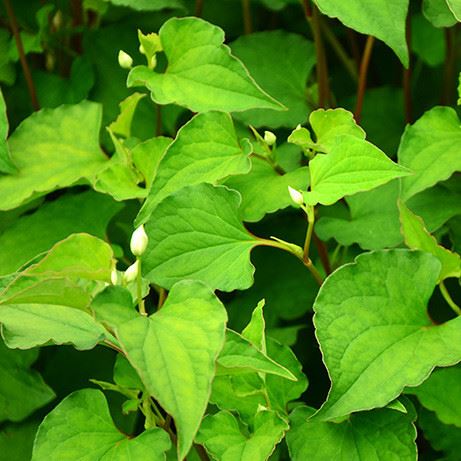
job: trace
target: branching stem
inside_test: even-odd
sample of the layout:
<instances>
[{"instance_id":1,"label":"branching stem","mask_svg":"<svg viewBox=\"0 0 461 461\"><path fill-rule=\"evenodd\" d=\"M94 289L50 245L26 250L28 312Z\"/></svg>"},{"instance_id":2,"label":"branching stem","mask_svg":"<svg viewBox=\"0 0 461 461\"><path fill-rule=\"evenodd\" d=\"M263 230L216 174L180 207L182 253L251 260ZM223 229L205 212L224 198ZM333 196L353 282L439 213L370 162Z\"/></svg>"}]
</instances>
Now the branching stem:
<instances>
[{"instance_id":1,"label":"branching stem","mask_svg":"<svg viewBox=\"0 0 461 461\"><path fill-rule=\"evenodd\" d=\"M357 101L355 110L354 115L356 122L359 123L363 106L364 98L366 89L368 73L369 65L373 47L375 41L374 37L370 35L367 39L361 63L359 74L359 78L357 94Z\"/></svg>"},{"instance_id":2,"label":"branching stem","mask_svg":"<svg viewBox=\"0 0 461 461\"><path fill-rule=\"evenodd\" d=\"M456 304L454 300L453 300L444 283L444 281L440 281L439 286L440 291L443 297L452 310L459 316L461 316L461 307Z\"/></svg>"}]
</instances>

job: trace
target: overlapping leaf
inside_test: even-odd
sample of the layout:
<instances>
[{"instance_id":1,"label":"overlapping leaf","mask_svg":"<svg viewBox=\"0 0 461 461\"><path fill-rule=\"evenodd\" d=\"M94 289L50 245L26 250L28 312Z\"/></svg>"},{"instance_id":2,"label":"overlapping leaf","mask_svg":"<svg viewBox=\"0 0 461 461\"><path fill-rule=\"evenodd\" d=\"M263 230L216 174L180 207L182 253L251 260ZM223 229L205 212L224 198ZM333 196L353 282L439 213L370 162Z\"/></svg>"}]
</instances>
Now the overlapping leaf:
<instances>
[{"instance_id":1,"label":"overlapping leaf","mask_svg":"<svg viewBox=\"0 0 461 461\"><path fill-rule=\"evenodd\" d=\"M257 108L284 109L283 105L279 103L259 87L239 60L232 56L228 47L224 44L224 33L222 29L198 18L187 17L185 18L173 18L164 23L159 32L160 40L168 62L168 69L162 74L154 71L145 66L138 66L131 70L128 79L128 86L145 85L151 92L152 99L159 104L168 104L173 103L186 107L195 112L202 112L211 110L240 111Z\"/></svg>"},{"instance_id":2,"label":"overlapping leaf","mask_svg":"<svg viewBox=\"0 0 461 461\"><path fill-rule=\"evenodd\" d=\"M5 103L1 89L0 90L0 173L12 173L16 172L16 168L13 163L11 159L8 145L7 140L9 126L6 111L6 107Z\"/></svg>"}]
</instances>

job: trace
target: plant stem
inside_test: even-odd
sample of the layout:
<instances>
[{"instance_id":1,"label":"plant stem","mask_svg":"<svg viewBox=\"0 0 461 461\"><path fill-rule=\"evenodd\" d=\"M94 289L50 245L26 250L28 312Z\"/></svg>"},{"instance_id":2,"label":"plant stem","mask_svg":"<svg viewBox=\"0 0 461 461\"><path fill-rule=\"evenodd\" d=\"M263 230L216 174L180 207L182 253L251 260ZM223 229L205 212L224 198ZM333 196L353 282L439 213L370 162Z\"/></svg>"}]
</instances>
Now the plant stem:
<instances>
[{"instance_id":1,"label":"plant stem","mask_svg":"<svg viewBox=\"0 0 461 461\"><path fill-rule=\"evenodd\" d=\"M203 446L199 445L194 443L194 447L199 457L202 461L210 461L210 459Z\"/></svg>"},{"instance_id":2,"label":"plant stem","mask_svg":"<svg viewBox=\"0 0 461 461\"><path fill-rule=\"evenodd\" d=\"M409 65L408 69L404 67L403 70L403 78L402 82L404 98L404 104L405 120L408 124L412 122L412 105L411 82L411 55L409 61ZM408 15L406 25L406 38L408 49L411 49L411 24L410 15Z\"/></svg>"},{"instance_id":3,"label":"plant stem","mask_svg":"<svg viewBox=\"0 0 461 461\"><path fill-rule=\"evenodd\" d=\"M328 276L332 271L327 248L324 242L317 236L315 232L314 231L313 236L314 242L316 246L318 254L325 272Z\"/></svg>"},{"instance_id":4,"label":"plant stem","mask_svg":"<svg viewBox=\"0 0 461 461\"><path fill-rule=\"evenodd\" d=\"M314 4L311 9L311 15L308 15L308 11L305 6L305 12L306 18L311 28L316 50L317 64L316 63L317 80L319 91L319 98L318 103L319 107L325 107L328 103L330 99L330 92L327 61L321 32L321 22L320 13L317 7Z\"/></svg>"},{"instance_id":5,"label":"plant stem","mask_svg":"<svg viewBox=\"0 0 461 461\"><path fill-rule=\"evenodd\" d=\"M168 294L165 288L160 287L158 293L159 298L158 301L158 309L160 309L163 305L166 300Z\"/></svg>"},{"instance_id":6,"label":"plant stem","mask_svg":"<svg viewBox=\"0 0 461 461\"><path fill-rule=\"evenodd\" d=\"M142 277L141 262L141 258L137 258L138 263L137 282L137 295L138 307L139 311L142 315L147 316L147 312L146 312L144 300L142 294Z\"/></svg>"},{"instance_id":7,"label":"plant stem","mask_svg":"<svg viewBox=\"0 0 461 461\"><path fill-rule=\"evenodd\" d=\"M442 93L441 103L444 105L450 105L453 101L454 90L455 88L454 79L456 63L456 31L455 27L445 29L446 50L446 54L444 68L444 85Z\"/></svg>"},{"instance_id":8,"label":"plant stem","mask_svg":"<svg viewBox=\"0 0 461 461\"><path fill-rule=\"evenodd\" d=\"M363 106L364 97L366 89L368 71L373 45L375 40L373 36L369 35L366 42L364 52L362 58L359 74L359 78L357 94L357 99L356 108L354 114L355 119L357 123L359 123Z\"/></svg>"},{"instance_id":9,"label":"plant stem","mask_svg":"<svg viewBox=\"0 0 461 461\"><path fill-rule=\"evenodd\" d=\"M253 28L252 24L252 20L250 4L250 0L242 0L242 8L244 27L244 33L247 35L252 33Z\"/></svg>"},{"instance_id":10,"label":"plant stem","mask_svg":"<svg viewBox=\"0 0 461 461\"><path fill-rule=\"evenodd\" d=\"M37 96L30 69L25 54L24 49L17 22L10 0L4 0L5 7L12 32L15 39L17 49L22 68L27 85L32 105L34 111L38 111L40 108Z\"/></svg>"},{"instance_id":11,"label":"plant stem","mask_svg":"<svg viewBox=\"0 0 461 461\"><path fill-rule=\"evenodd\" d=\"M161 136L162 134L162 109L161 105L157 104L156 105L156 136Z\"/></svg>"},{"instance_id":12,"label":"plant stem","mask_svg":"<svg viewBox=\"0 0 461 461\"><path fill-rule=\"evenodd\" d=\"M339 59L341 61L355 83L358 81L358 74L354 59L353 59L348 55L343 46L331 29L326 21L321 21L321 29L326 39Z\"/></svg>"},{"instance_id":13,"label":"plant stem","mask_svg":"<svg viewBox=\"0 0 461 461\"><path fill-rule=\"evenodd\" d=\"M315 217L314 208L310 206L308 206L306 214L308 219L308 226L305 239L303 251L303 261L305 262L309 260L310 243L312 238L315 221Z\"/></svg>"},{"instance_id":14,"label":"plant stem","mask_svg":"<svg viewBox=\"0 0 461 461\"><path fill-rule=\"evenodd\" d=\"M201 17L203 9L203 6L204 0L196 0L195 5L195 11L194 15L197 17Z\"/></svg>"},{"instance_id":15,"label":"plant stem","mask_svg":"<svg viewBox=\"0 0 461 461\"><path fill-rule=\"evenodd\" d=\"M456 304L452 298L446 287L444 283L444 281L440 281L439 286L440 291L445 300L452 310L459 316L461 316L461 307Z\"/></svg>"}]
</instances>

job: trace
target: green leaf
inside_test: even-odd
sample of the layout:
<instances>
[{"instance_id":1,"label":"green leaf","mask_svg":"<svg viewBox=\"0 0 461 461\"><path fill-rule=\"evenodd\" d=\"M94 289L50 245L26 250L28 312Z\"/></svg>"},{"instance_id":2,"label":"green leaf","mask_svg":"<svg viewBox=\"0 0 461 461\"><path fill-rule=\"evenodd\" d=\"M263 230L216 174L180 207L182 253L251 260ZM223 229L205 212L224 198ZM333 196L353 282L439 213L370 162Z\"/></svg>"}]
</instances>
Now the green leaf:
<instances>
[{"instance_id":1,"label":"green leaf","mask_svg":"<svg viewBox=\"0 0 461 461\"><path fill-rule=\"evenodd\" d=\"M235 118L256 127L266 126L271 128L286 127L292 127L305 122L310 109L306 99L306 82L316 62L314 45L302 36L279 30L278 31L260 32L240 37L230 45L233 53L242 61L258 84L271 95L287 107L288 111L277 111L269 109L256 109L236 114Z\"/></svg>"},{"instance_id":2,"label":"green leaf","mask_svg":"<svg viewBox=\"0 0 461 461\"><path fill-rule=\"evenodd\" d=\"M143 274L146 279L168 289L176 282L185 279L201 280L214 289L229 291L248 288L252 284L254 269L250 261L250 251L259 242L247 232L239 220L238 209L240 198L238 193L221 186L215 187L209 184L200 184L195 186L187 187L168 197L155 209L145 227L149 242L143 257Z\"/></svg>"},{"instance_id":3,"label":"green leaf","mask_svg":"<svg viewBox=\"0 0 461 461\"><path fill-rule=\"evenodd\" d=\"M105 339L107 335L103 327L85 312L68 306L45 304L0 304L0 322L2 326L2 335L7 345L12 348L27 349L40 345L53 344L71 344L80 350L91 349L99 342Z\"/></svg>"},{"instance_id":4,"label":"green leaf","mask_svg":"<svg viewBox=\"0 0 461 461\"><path fill-rule=\"evenodd\" d=\"M213 459L223 461L263 461L267 460L274 450L276 445L282 440L286 430L288 430L288 424L273 411L262 410L257 413L255 417L253 430L249 433L244 433L239 425L239 421L229 412L219 412L216 414L207 416L202 423L199 434L196 439L198 443L203 444Z\"/></svg>"},{"instance_id":5,"label":"green leaf","mask_svg":"<svg viewBox=\"0 0 461 461\"><path fill-rule=\"evenodd\" d=\"M253 344L238 333L228 329L226 333L226 340L223 348L218 358L218 363L222 368L218 369L219 374L228 374L239 373L258 372L277 375L289 380L296 381L297 378L287 369L270 358L264 351L259 349Z\"/></svg>"},{"instance_id":6,"label":"green leaf","mask_svg":"<svg viewBox=\"0 0 461 461\"><path fill-rule=\"evenodd\" d=\"M67 194L51 202L44 203L34 214L24 215L0 235L0 275L11 273L17 270L24 264L41 253L47 251L56 243L64 239L73 233L88 233L101 238L105 237L107 224L110 220L122 207L107 196L89 191L73 195Z\"/></svg>"},{"instance_id":7,"label":"green leaf","mask_svg":"<svg viewBox=\"0 0 461 461\"><path fill-rule=\"evenodd\" d=\"M428 409L436 413L439 420L443 423L449 425L454 425L461 428L461 389L459 385L461 381L461 368L457 367L451 367L443 369L438 369L433 372L430 377L419 386L415 388L408 388L405 393L416 395L423 406Z\"/></svg>"},{"instance_id":8,"label":"green leaf","mask_svg":"<svg viewBox=\"0 0 461 461\"><path fill-rule=\"evenodd\" d=\"M215 373L215 362L224 342L225 325L227 316L223 305L205 285L195 281L183 281L172 287L166 302L160 311L147 318L138 318L120 326L117 334L130 362L137 371L148 391L174 419L178 434L178 458L182 460L189 450L207 406L211 390L211 383Z\"/></svg>"},{"instance_id":9,"label":"green leaf","mask_svg":"<svg viewBox=\"0 0 461 461\"><path fill-rule=\"evenodd\" d=\"M129 292L127 288L119 286L108 286L94 298L91 304L91 308L94 313L97 320L113 329L117 328L120 325L138 317L138 314L134 307L131 293Z\"/></svg>"},{"instance_id":10,"label":"green leaf","mask_svg":"<svg viewBox=\"0 0 461 461\"><path fill-rule=\"evenodd\" d=\"M24 419L37 409L49 403L55 396L53 390L45 384L39 373L31 367L38 357L38 350L23 351L11 350L4 345L2 340L0 340L0 371L2 378L0 381L0 421L10 420L11 421L20 421Z\"/></svg>"},{"instance_id":11,"label":"green leaf","mask_svg":"<svg viewBox=\"0 0 461 461\"><path fill-rule=\"evenodd\" d=\"M230 112L257 108L283 110L283 105L275 100L259 87L239 60L232 56L229 48L224 43L224 33L222 29L198 18L187 17L170 19L164 23L159 32L160 39L168 62L168 69L162 74L154 71L145 66L138 66L132 69L128 77L128 86L146 86L151 92L152 99L159 104L167 104L174 103L196 112L203 112L211 110L218 110Z\"/></svg>"},{"instance_id":12,"label":"green leaf","mask_svg":"<svg viewBox=\"0 0 461 461\"><path fill-rule=\"evenodd\" d=\"M131 136L131 127L135 111L139 102L146 95L141 93L135 92L120 102L120 113L115 121L110 124L108 128L116 135L119 135L128 138Z\"/></svg>"},{"instance_id":13,"label":"green leaf","mask_svg":"<svg viewBox=\"0 0 461 461\"><path fill-rule=\"evenodd\" d=\"M266 338L265 331L266 327L263 309L266 301L261 300L253 311L250 321L247 325L242 332L241 336L251 343L259 350L265 354L266 352Z\"/></svg>"},{"instance_id":14,"label":"green leaf","mask_svg":"<svg viewBox=\"0 0 461 461\"><path fill-rule=\"evenodd\" d=\"M331 17L338 18L343 24L356 30L361 33L372 35L381 40L391 47L406 68L409 64L409 58L405 35L405 24L409 2L409 0L350 0L346 3L335 0L314 0L321 12Z\"/></svg>"},{"instance_id":15,"label":"green leaf","mask_svg":"<svg viewBox=\"0 0 461 461\"><path fill-rule=\"evenodd\" d=\"M283 174L278 173L268 162L258 158L252 158L252 170L247 174L232 176L224 183L231 188L237 190L242 195L242 203L240 207L242 220L249 222L256 222L261 220L267 213L271 213L288 207L293 204L288 191L288 185L299 190L304 190L307 188L309 175L307 167L302 167L290 172Z\"/></svg>"},{"instance_id":16,"label":"green leaf","mask_svg":"<svg viewBox=\"0 0 461 461\"><path fill-rule=\"evenodd\" d=\"M17 170L11 159L7 139L9 127L8 119L7 118L6 107L2 92L0 87L0 173L6 173L11 174L16 172Z\"/></svg>"},{"instance_id":17,"label":"green leaf","mask_svg":"<svg viewBox=\"0 0 461 461\"><path fill-rule=\"evenodd\" d=\"M450 366L461 360L461 346L457 340L461 327L461 316L440 325L434 325L426 313L427 304L440 274L440 262L430 254L404 250L394 250L368 253L360 255L353 264L346 265L334 272L324 283L314 304L316 333L332 383L328 399L319 411L317 419L327 420L346 415L352 412L384 406L397 397L405 386L416 386L425 380L435 366Z\"/></svg>"},{"instance_id":18,"label":"green leaf","mask_svg":"<svg viewBox=\"0 0 461 461\"><path fill-rule=\"evenodd\" d=\"M423 0L423 13L428 20L436 27L442 28L445 27L450 27L456 24L457 20L453 13L448 4L448 0Z\"/></svg>"},{"instance_id":19,"label":"green leaf","mask_svg":"<svg viewBox=\"0 0 461 461\"><path fill-rule=\"evenodd\" d=\"M408 175L408 171L393 162L379 149L370 143L350 135L346 135L336 138L335 144L331 146L329 154L318 154L310 163L310 191L304 194L307 203L314 205L318 203L325 205L330 205L347 195L352 195L359 192L375 188L396 178Z\"/></svg>"},{"instance_id":20,"label":"green leaf","mask_svg":"<svg viewBox=\"0 0 461 461\"><path fill-rule=\"evenodd\" d=\"M438 451L442 451L445 456L441 459L444 461L458 461L461 448L461 428L451 425L445 425L439 420L435 414L422 408L419 413L418 423L419 427L423 430L424 438L429 441L432 446Z\"/></svg>"},{"instance_id":21,"label":"green leaf","mask_svg":"<svg viewBox=\"0 0 461 461\"><path fill-rule=\"evenodd\" d=\"M99 147L99 132L101 120L101 105L86 101L76 105L61 106L55 109L45 109L33 114L21 123L9 139L9 144L12 160L18 169L18 174L0 177L0 194L2 198L0 209L5 210L14 208L36 197L57 189L72 185L80 179L92 177L104 167L106 159Z\"/></svg>"},{"instance_id":22,"label":"green leaf","mask_svg":"<svg viewBox=\"0 0 461 461\"><path fill-rule=\"evenodd\" d=\"M251 164L246 151L240 146L231 118L228 114L217 112L211 112L203 114L198 114L180 129L175 140L167 150L162 159L148 196L137 218L137 225L145 222L158 204L166 197L186 186L205 182L214 183L221 179L230 175L249 172Z\"/></svg>"},{"instance_id":23,"label":"green leaf","mask_svg":"<svg viewBox=\"0 0 461 461\"><path fill-rule=\"evenodd\" d=\"M314 409L304 406L295 409L290 418L291 428L287 435L287 440L291 460L296 461L353 460L388 461L392 459L404 461L417 461L417 451L415 442L416 436L416 430L413 424L415 414L406 415L392 409L383 409L351 415L346 421L338 423L317 421L308 419L315 413Z\"/></svg>"},{"instance_id":24,"label":"green leaf","mask_svg":"<svg viewBox=\"0 0 461 461\"><path fill-rule=\"evenodd\" d=\"M116 384L125 388L134 389L145 389L141 381L139 376L124 355L118 354L114 367L114 381Z\"/></svg>"},{"instance_id":25,"label":"green leaf","mask_svg":"<svg viewBox=\"0 0 461 461\"><path fill-rule=\"evenodd\" d=\"M448 250L440 245L436 239L427 230L422 219L413 213L409 209L403 202L399 202L400 214L400 218L405 244L410 248L424 251L432 254L441 262L441 270L438 281L451 277L455 277L459 278L461 275L461 259L459 255Z\"/></svg>"},{"instance_id":26,"label":"green leaf","mask_svg":"<svg viewBox=\"0 0 461 461\"><path fill-rule=\"evenodd\" d=\"M421 14L412 16L411 29L411 45L412 49L415 53L423 62L432 67L436 67L440 65L444 62L446 50L445 38L443 30L432 27L434 26Z\"/></svg>"},{"instance_id":27,"label":"green leaf","mask_svg":"<svg viewBox=\"0 0 461 461\"><path fill-rule=\"evenodd\" d=\"M461 20L461 1L459 0L446 0L449 7L456 19L460 22Z\"/></svg>"},{"instance_id":28,"label":"green leaf","mask_svg":"<svg viewBox=\"0 0 461 461\"><path fill-rule=\"evenodd\" d=\"M168 8L180 8L184 8L184 4L182 0L155 0L153 3L152 0L106 0L115 5L120 6L124 6L129 7L135 10L142 11L157 11Z\"/></svg>"},{"instance_id":29,"label":"green leaf","mask_svg":"<svg viewBox=\"0 0 461 461\"><path fill-rule=\"evenodd\" d=\"M150 189L155 178L156 177L159 165L168 147L169 147L172 141L171 138L161 137L156 137L142 143L138 144L133 148L132 153L133 162L138 170L143 176L148 190Z\"/></svg>"},{"instance_id":30,"label":"green leaf","mask_svg":"<svg viewBox=\"0 0 461 461\"><path fill-rule=\"evenodd\" d=\"M405 201L417 193L447 179L456 171L461 171L461 159L457 147L461 141L461 123L454 109L447 107L435 107L427 112L413 125L407 126L400 145L398 156L400 164L412 170L414 174L403 179L401 197Z\"/></svg>"},{"instance_id":31,"label":"green leaf","mask_svg":"<svg viewBox=\"0 0 461 461\"><path fill-rule=\"evenodd\" d=\"M38 427L39 421L33 420L28 420L20 424L5 424L0 431L0 448L2 455L9 461L30 461L32 455L32 451L35 435Z\"/></svg>"},{"instance_id":32,"label":"green leaf","mask_svg":"<svg viewBox=\"0 0 461 461\"><path fill-rule=\"evenodd\" d=\"M160 461L165 460L165 452L170 448L171 443L166 432L158 428L148 430L134 438L130 438L118 431L111 418L105 397L100 390L85 389L73 393L64 399L52 412L47 415L39 427L34 446L32 461L57 461L83 459L90 461L125 461L129 459Z\"/></svg>"}]
</instances>

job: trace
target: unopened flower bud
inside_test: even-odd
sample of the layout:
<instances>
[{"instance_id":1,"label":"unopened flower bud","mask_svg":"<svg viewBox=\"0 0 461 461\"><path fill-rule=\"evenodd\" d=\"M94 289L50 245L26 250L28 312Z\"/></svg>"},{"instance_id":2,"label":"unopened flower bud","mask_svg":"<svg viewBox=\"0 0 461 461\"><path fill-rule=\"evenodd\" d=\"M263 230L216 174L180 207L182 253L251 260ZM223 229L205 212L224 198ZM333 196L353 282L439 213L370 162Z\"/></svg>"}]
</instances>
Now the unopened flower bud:
<instances>
[{"instance_id":1,"label":"unopened flower bud","mask_svg":"<svg viewBox=\"0 0 461 461\"><path fill-rule=\"evenodd\" d=\"M118 62L121 68L127 69L131 68L133 64L133 60L131 56L129 54L122 50L120 50L118 56Z\"/></svg>"},{"instance_id":2,"label":"unopened flower bud","mask_svg":"<svg viewBox=\"0 0 461 461\"><path fill-rule=\"evenodd\" d=\"M133 255L137 256L141 256L144 252L147 246L148 242L148 237L146 233L143 225L141 225L133 232L130 243L130 248Z\"/></svg>"},{"instance_id":3,"label":"unopened flower bud","mask_svg":"<svg viewBox=\"0 0 461 461\"><path fill-rule=\"evenodd\" d=\"M288 187L288 191L292 200L295 204L300 205L300 206L304 204L304 201L303 194L297 190L289 186Z\"/></svg>"},{"instance_id":4,"label":"unopened flower bud","mask_svg":"<svg viewBox=\"0 0 461 461\"><path fill-rule=\"evenodd\" d=\"M118 285L120 281L120 276L118 271L114 268L111 273L111 283L114 285Z\"/></svg>"},{"instance_id":5,"label":"unopened flower bud","mask_svg":"<svg viewBox=\"0 0 461 461\"><path fill-rule=\"evenodd\" d=\"M123 279L125 283L129 283L137 279L139 268L139 262L137 261L127 268L123 275Z\"/></svg>"},{"instance_id":6,"label":"unopened flower bud","mask_svg":"<svg viewBox=\"0 0 461 461\"><path fill-rule=\"evenodd\" d=\"M144 46L141 44L140 43L138 50L139 48L139 52L144 55L146 54L145 51Z\"/></svg>"},{"instance_id":7,"label":"unopened flower bud","mask_svg":"<svg viewBox=\"0 0 461 461\"><path fill-rule=\"evenodd\" d=\"M264 134L264 139L265 143L269 146L273 146L276 142L276 136L273 132L269 131L265 131Z\"/></svg>"}]
</instances>

